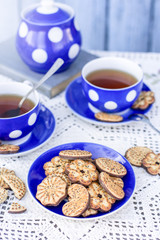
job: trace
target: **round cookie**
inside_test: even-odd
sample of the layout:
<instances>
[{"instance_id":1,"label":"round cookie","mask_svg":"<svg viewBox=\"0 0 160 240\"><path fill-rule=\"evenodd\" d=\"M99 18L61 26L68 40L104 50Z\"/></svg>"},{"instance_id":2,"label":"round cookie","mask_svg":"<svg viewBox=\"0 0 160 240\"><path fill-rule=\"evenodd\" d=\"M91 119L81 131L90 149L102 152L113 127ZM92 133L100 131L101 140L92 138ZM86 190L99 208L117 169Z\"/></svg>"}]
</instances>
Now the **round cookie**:
<instances>
[{"instance_id":1,"label":"round cookie","mask_svg":"<svg viewBox=\"0 0 160 240\"><path fill-rule=\"evenodd\" d=\"M152 150L147 147L139 146L134 146L136 147L132 147L127 150L125 154L126 159L133 165L136 166L141 166L142 164L143 159L145 158L147 154L153 152Z\"/></svg>"},{"instance_id":2,"label":"round cookie","mask_svg":"<svg viewBox=\"0 0 160 240\"><path fill-rule=\"evenodd\" d=\"M105 190L109 194L114 198L118 200L120 200L124 198L125 194L122 188L114 182L110 176L105 172L101 172L99 175L99 180L100 184Z\"/></svg>"},{"instance_id":3,"label":"round cookie","mask_svg":"<svg viewBox=\"0 0 160 240\"><path fill-rule=\"evenodd\" d=\"M91 160L92 155L93 154L88 151L82 150L63 150L59 152L59 156L63 158L71 160L80 159L87 160Z\"/></svg>"},{"instance_id":4,"label":"round cookie","mask_svg":"<svg viewBox=\"0 0 160 240\"><path fill-rule=\"evenodd\" d=\"M127 171L125 167L121 164L120 163L108 158L97 158L96 160L95 158L95 163L98 169L101 171L107 172L110 175L116 177L122 177L126 175L127 173Z\"/></svg>"},{"instance_id":5,"label":"round cookie","mask_svg":"<svg viewBox=\"0 0 160 240\"><path fill-rule=\"evenodd\" d=\"M119 115L114 114L110 114L103 112L97 112L99 113L95 113L95 118L98 120L106 122L119 122L123 121L123 117Z\"/></svg>"},{"instance_id":6,"label":"round cookie","mask_svg":"<svg viewBox=\"0 0 160 240\"><path fill-rule=\"evenodd\" d=\"M89 194L86 188L83 186L79 184L72 184L68 189L69 201L63 205L62 211L65 216L72 217L77 217L81 215L85 212L88 207L89 203Z\"/></svg>"},{"instance_id":7,"label":"round cookie","mask_svg":"<svg viewBox=\"0 0 160 240\"><path fill-rule=\"evenodd\" d=\"M59 177L46 177L37 187L37 189L36 198L40 201L42 205L47 206L57 206L60 202L66 198L67 194L67 185L65 181L64 181Z\"/></svg>"}]
</instances>

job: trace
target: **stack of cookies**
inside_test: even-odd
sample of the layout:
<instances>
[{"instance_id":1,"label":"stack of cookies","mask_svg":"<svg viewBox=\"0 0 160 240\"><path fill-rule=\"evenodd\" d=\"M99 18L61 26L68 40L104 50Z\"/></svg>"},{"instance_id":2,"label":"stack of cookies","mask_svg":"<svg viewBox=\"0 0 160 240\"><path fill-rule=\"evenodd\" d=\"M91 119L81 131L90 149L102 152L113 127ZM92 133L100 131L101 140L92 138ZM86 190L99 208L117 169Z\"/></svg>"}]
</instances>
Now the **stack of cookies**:
<instances>
[{"instance_id":1,"label":"stack of cookies","mask_svg":"<svg viewBox=\"0 0 160 240\"><path fill-rule=\"evenodd\" d=\"M149 173L152 175L156 175L160 174L160 152L159 154L155 154L150 148L142 146L135 146L130 148L126 151L125 156L130 163L135 166L140 167L144 167L147 171Z\"/></svg>"},{"instance_id":2,"label":"stack of cookies","mask_svg":"<svg viewBox=\"0 0 160 240\"><path fill-rule=\"evenodd\" d=\"M23 198L26 192L26 188L24 183L23 182L20 178L16 176L15 172L6 168L0 168L0 204L4 203L6 200L8 196L8 190L12 190L13 191L16 198L19 199L19 200ZM25 211L26 209L19 204L15 203L12 203L11 207L9 211L11 213L20 213Z\"/></svg>"},{"instance_id":3,"label":"stack of cookies","mask_svg":"<svg viewBox=\"0 0 160 240\"><path fill-rule=\"evenodd\" d=\"M56 156L51 159L51 161L45 163L43 167L45 172L46 177L42 181L37 187L36 198L40 201L42 205L47 206L56 206L65 199L68 201L63 205L62 209L63 215L71 217L76 217L81 216L86 217L90 215L94 215L98 213L98 211L105 212L109 211L116 200L120 200L124 198L125 194L123 189L124 183L122 179L127 173L126 168L121 164L111 159L107 158L98 158L92 161L92 155L90 152L82 150L64 150L59 152L59 156Z\"/></svg>"}]
</instances>

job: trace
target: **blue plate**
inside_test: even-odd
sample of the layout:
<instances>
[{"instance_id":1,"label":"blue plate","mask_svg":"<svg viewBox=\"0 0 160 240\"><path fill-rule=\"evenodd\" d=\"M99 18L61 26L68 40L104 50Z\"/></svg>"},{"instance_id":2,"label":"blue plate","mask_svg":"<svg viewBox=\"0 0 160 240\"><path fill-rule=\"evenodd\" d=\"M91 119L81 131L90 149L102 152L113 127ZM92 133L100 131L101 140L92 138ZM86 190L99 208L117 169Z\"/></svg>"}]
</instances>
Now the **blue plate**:
<instances>
[{"instance_id":1,"label":"blue plate","mask_svg":"<svg viewBox=\"0 0 160 240\"><path fill-rule=\"evenodd\" d=\"M0 154L1 156L5 157L18 156L27 154L32 151L35 150L41 146L49 140L53 133L55 128L55 119L52 113L48 108L43 105L42 104L40 112L38 116L37 122L33 130L29 135L22 139L11 141L2 141L2 143L16 144L20 146L20 149L18 153L8 154Z\"/></svg>"},{"instance_id":2,"label":"blue plate","mask_svg":"<svg viewBox=\"0 0 160 240\"><path fill-rule=\"evenodd\" d=\"M150 105L147 109L143 110L135 110L130 108L125 111L117 113L123 117L123 121L121 122L102 122L97 120L94 116L95 113L100 111L88 102L83 90L81 77L79 77L74 80L74 81L70 83L66 90L65 97L68 107L78 116L84 120L88 122L93 123L99 125L119 125L127 123L134 120L137 121L142 119L139 117L137 118L135 114L139 113L144 114L148 112L151 109L152 105ZM150 91L149 87L145 84L143 84L143 86L142 90L145 91Z\"/></svg>"},{"instance_id":3,"label":"blue plate","mask_svg":"<svg viewBox=\"0 0 160 240\"><path fill-rule=\"evenodd\" d=\"M96 215L87 217L88 220L89 219L95 219L109 215L116 212L122 208L130 199L133 194L135 187L135 175L131 165L130 164L123 156L114 150L108 147L101 145L93 143L81 142L78 142L74 143L69 143L58 146L51 149L41 155L34 161L29 170L27 179L27 183L29 191L36 202L43 208L47 210L51 213L56 214L62 217L69 218L65 216L64 216L62 212L62 207L65 202L65 200L61 202L58 206L54 207L46 207L41 204L36 198L35 196L36 196L37 187L45 177L43 166L45 162L49 161L55 156L59 155L59 152L62 150L77 149L90 151L92 153L93 159L100 157L108 157L124 165L127 170L127 174L123 179L124 183L124 187L125 197L121 200L114 203L110 211L105 213L100 212ZM82 217L79 217L75 219L79 219L82 220L87 219Z\"/></svg>"}]
</instances>

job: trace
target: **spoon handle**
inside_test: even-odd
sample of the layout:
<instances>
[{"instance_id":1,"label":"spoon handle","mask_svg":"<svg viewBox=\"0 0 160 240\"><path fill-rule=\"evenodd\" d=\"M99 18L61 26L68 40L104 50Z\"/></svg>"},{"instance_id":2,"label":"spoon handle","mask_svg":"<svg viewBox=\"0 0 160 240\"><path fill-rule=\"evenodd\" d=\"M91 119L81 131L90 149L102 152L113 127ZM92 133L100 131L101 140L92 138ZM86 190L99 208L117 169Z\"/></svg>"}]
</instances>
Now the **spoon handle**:
<instances>
[{"instance_id":1,"label":"spoon handle","mask_svg":"<svg viewBox=\"0 0 160 240\"><path fill-rule=\"evenodd\" d=\"M134 116L133 114L133 119L136 120L140 120L150 125L150 127L158 133L160 134L160 130L159 130L152 124L150 120L146 115L140 114L135 114ZM138 116L139 119L137 119Z\"/></svg>"},{"instance_id":2,"label":"spoon handle","mask_svg":"<svg viewBox=\"0 0 160 240\"><path fill-rule=\"evenodd\" d=\"M150 121L151 120L146 120L148 121L144 121L149 124L151 128L155 130L156 132L160 134L160 130L157 129Z\"/></svg>"},{"instance_id":3,"label":"spoon handle","mask_svg":"<svg viewBox=\"0 0 160 240\"><path fill-rule=\"evenodd\" d=\"M42 84L50 77L62 66L64 62L63 59L59 58L53 63L53 64L51 68L48 71L36 85L26 94L27 95L23 97L19 103L18 107L21 108L21 107L23 103L30 94L35 90Z\"/></svg>"}]
</instances>

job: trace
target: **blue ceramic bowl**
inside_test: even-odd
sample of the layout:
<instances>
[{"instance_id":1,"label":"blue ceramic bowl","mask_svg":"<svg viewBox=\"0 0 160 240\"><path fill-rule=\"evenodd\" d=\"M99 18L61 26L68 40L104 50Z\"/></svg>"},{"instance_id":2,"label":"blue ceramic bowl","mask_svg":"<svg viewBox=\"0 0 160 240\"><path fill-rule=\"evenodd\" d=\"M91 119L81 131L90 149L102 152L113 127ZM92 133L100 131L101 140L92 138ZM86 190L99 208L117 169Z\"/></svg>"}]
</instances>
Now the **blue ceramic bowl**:
<instances>
[{"instance_id":1,"label":"blue ceramic bowl","mask_svg":"<svg viewBox=\"0 0 160 240\"><path fill-rule=\"evenodd\" d=\"M129 108L130 108L138 97L142 89L143 83L143 72L141 68L135 63L127 59L115 57L103 57L105 58L100 58L93 60L89 62L83 67L82 72L82 84L84 92L89 102L95 107L101 111L111 113L120 112ZM116 89L113 89L98 87L90 83L86 78L87 75L95 71L103 70L105 69L110 69L124 72L128 73L136 78L137 82L134 84L128 87Z\"/></svg>"},{"instance_id":2,"label":"blue ceramic bowl","mask_svg":"<svg viewBox=\"0 0 160 240\"><path fill-rule=\"evenodd\" d=\"M24 137L30 133L33 129L36 123L38 114L39 114L40 108L39 96L37 92L35 91L34 93L30 94L29 98L35 105L30 111L22 115L14 117L8 118L0 118L0 140L4 140L7 141L19 139ZM0 95L13 95L24 96L31 88L32 87L24 83L12 82L7 82L5 83L0 83Z\"/></svg>"},{"instance_id":3,"label":"blue ceramic bowl","mask_svg":"<svg viewBox=\"0 0 160 240\"><path fill-rule=\"evenodd\" d=\"M27 183L28 189L36 203L38 203L41 208L46 210L55 215L68 219L69 217L64 216L62 212L62 207L66 201L64 199L57 207L51 206L43 206L36 198L37 187L42 181L46 177L44 172L43 166L46 162L50 161L53 157L58 155L61 150L65 150L74 149L90 151L92 154L92 159L95 159L99 157L107 157L113 159L118 162L125 166L127 170L127 175L123 179L124 183L124 187L125 197L121 200L115 202L112 206L111 210L108 212L100 212L96 215L90 216L86 218L81 217L75 218L70 218L71 219L83 220L96 219L111 215L123 208L129 201L133 195L135 187L135 175L132 167L128 161L120 154L114 150L106 146L94 143L80 142L73 143L68 143L61 145L55 147L45 152L36 159L32 164L29 170L27 178Z\"/></svg>"},{"instance_id":4,"label":"blue ceramic bowl","mask_svg":"<svg viewBox=\"0 0 160 240\"><path fill-rule=\"evenodd\" d=\"M81 35L75 19L75 15L73 9L67 5L58 3L53 3L50 1L42 1L42 3L37 5L32 6L22 12L21 17L21 21L18 30L16 38L16 47L19 54L23 61L29 66L31 70L41 73L47 72L57 58L60 57L64 60L64 64L59 71L62 71L68 68L72 62L76 59L80 51L81 45Z\"/></svg>"}]
</instances>

